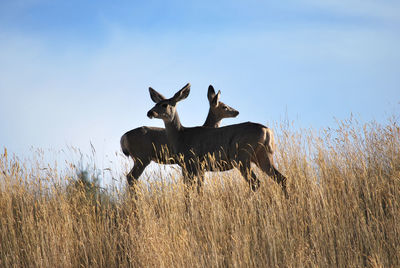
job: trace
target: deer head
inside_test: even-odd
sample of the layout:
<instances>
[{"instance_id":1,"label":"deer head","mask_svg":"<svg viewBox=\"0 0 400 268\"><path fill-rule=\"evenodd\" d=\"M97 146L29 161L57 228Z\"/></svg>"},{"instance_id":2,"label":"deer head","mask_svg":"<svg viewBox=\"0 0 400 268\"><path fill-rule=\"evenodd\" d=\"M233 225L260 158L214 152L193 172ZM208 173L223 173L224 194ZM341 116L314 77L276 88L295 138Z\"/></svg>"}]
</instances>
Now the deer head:
<instances>
[{"instance_id":1,"label":"deer head","mask_svg":"<svg viewBox=\"0 0 400 268\"><path fill-rule=\"evenodd\" d=\"M188 83L171 98L167 99L162 95L152 88L149 88L151 99L157 104L146 114L150 118L157 118L162 119L165 123L170 122L174 120L177 116L176 108L176 104L180 101L188 97L190 90L190 83Z\"/></svg>"},{"instance_id":2,"label":"deer head","mask_svg":"<svg viewBox=\"0 0 400 268\"><path fill-rule=\"evenodd\" d=\"M208 93L207 96L209 101L210 107L210 114L214 117L214 121L218 122L224 118L235 117L240 113L238 111L222 102L219 101L221 93L219 90L217 94L216 94L214 89L212 85L210 85L208 89Z\"/></svg>"}]
</instances>

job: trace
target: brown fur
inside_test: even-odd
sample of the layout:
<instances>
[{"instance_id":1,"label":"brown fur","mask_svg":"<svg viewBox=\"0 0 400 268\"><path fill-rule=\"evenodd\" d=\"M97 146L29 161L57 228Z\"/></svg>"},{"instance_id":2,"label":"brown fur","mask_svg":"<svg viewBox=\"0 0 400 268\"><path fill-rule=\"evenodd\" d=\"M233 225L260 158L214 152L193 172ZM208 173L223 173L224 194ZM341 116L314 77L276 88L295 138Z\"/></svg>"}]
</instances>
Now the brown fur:
<instances>
[{"instance_id":1,"label":"brown fur","mask_svg":"<svg viewBox=\"0 0 400 268\"><path fill-rule=\"evenodd\" d=\"M120 142L122 151L126 156L130 156L134 162L134 166L127 176L127 178L129 185L133 186L149 163L152 161L163 164L170 164L174 163L174 159L172 158L168 148L170 148L165 130L162 128L143 126L129 131L122 136ZM207 118L203 126L208 127L219 127L222 118L235 117L240 113L238 111L219 101L220 95L220 91L216 94L214 89L210 84L207 95L210 107Z\"/></svg>"},{"instance_id":2,"label":"brown fur","mask_svg":"<svg viewBox=\"0 0 400 268\"><path fill-rule=\"evenodd\" d=\"M283 191L287 196L286 187L286 177L281 174L275 167L273 163L274 140L272 131L263 125L249 122L217 128L196 127L190 128L183 127L180 122L178 114L176 111L176 103L184 99L189 95L190 89L190 84L188 84L169 99L165 98L151 87L150 92L151 98L157 103L148 113L148 117L153 118L153 117L163 119L165 126L168 141L175 155L180 155L181 160L178 164L185 170L186 182L198 176L198 180L201 184L205 170L226 170L234 167L238 168L243 176L249 183L254 191L259 187L259 181L255 174L250 168L251 161L259 167L272 178L282 185Z\"/></svg>"}]
</instances>

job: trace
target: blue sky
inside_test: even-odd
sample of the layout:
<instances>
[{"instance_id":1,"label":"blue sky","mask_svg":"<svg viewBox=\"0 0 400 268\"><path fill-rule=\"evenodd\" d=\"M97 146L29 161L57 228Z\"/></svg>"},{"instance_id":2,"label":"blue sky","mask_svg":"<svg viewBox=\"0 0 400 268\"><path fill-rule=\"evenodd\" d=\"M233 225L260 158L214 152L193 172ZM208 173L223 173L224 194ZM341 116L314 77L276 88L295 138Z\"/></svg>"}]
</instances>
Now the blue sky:
<instances>
[{"instance_id":1,"label":"blue sky","mask_svg":"<svg viewBox=\"0 0 400 268\"><path fill-rule=\"evenodd\" d=\"M148 87L152 86L168 97L189 81L193 86L188 99L179 104L178 109L182 123L186 126L200 125L204 122L208 108L206 93L209 83L222 92L221 100L240 111L240 115L235 119L226 119L223 125L249 121L275 125L285 120L293 121L295 126L316 128L334 126L336 119L348 119L352 113L358 120L384 122L391 115L400 115L400 1L349 0L345 1L325 0L271 1L113 1L1 0L0 6L0 147L7 147L9 151L24 156L33 148L61 149L68 145L76 146L84 151L90 150L90 140L100 155L111 155L119 150L119 138L126 131L143 125L163 126L161 120L147 119L146 114L153 104L149 98Z\"/></svg>"}]
</instances>

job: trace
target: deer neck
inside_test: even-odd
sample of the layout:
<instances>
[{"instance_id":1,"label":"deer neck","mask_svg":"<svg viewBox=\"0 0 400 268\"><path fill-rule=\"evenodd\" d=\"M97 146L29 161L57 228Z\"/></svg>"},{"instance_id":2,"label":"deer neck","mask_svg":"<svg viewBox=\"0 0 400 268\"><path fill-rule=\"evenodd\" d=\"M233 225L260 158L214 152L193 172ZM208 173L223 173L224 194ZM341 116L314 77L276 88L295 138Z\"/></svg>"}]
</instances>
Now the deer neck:
<instances>
[{"instance_id":1,"label":"deer neck","mask_svg":"<svg viewBox=\"0 0 400 268\"><path fill-rule=\"evenodd\" d=\"M180 133L183 129L183 127L180 121L178 114L175 114L175 115L172 121L164 121L165 128L167 136L167 138L170 144L176 144L177 140L179 139L179 135Z\"/></svg>"},{"instance_id":2,"label":"deer neck","mask_svg":"<svg viewBox=\"0 0 400 268\"><path fill-rule=\"evenodd\" d=\"M217 118L217 116L212 111L210 107L208 114L208 115L204 124L203 125L203 126L208 127L212 127L216 128L219 127L221 120Z\"/></svg>"}]
</instances>

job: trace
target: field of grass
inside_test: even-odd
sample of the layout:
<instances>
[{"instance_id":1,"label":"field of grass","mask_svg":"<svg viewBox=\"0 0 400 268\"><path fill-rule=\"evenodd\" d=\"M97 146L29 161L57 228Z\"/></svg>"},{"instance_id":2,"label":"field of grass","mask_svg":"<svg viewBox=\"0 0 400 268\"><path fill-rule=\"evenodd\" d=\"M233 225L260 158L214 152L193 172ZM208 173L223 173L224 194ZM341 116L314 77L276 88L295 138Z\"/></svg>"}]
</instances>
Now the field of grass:
<instances>
[{"instance_id":1,"label":"field of grass","mask_svg":"<svg viewBox=\"0 0 400 268\"><path fill-rule=\"evenodd\" d=\"M385 125L373 123L359 125L354 119L339 123L336 129L291 131L284 128L275 130L277 143L276 162L280 169L288 178L289 199L285 199L280 187L264 175L259 191L252 194L238 172L215 173L207 179L202 194L192 193L190 207L187 212L183 183L179 177L167 182L161 179L139 184L136 199L125 190L111 189L106 190L81 184L49 167L45 172L29 167L3 150L0 157L0 267L250 267L400 267L400 128L395 120Z\"/></svg>"}]
</instances>

